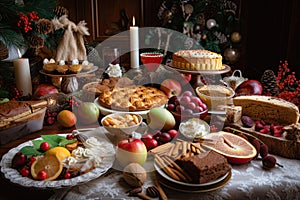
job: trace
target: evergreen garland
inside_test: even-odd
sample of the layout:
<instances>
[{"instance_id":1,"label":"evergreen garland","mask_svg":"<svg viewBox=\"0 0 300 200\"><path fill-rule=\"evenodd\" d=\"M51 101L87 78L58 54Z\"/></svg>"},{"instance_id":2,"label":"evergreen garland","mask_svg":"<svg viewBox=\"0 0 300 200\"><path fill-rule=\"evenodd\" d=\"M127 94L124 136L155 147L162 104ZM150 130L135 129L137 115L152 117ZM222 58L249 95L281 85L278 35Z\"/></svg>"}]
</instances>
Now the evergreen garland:
<instances>
[{"instance_id":1,"label":"evergreen garland","mask_svg":"<svg viewBox=\"0 0 300 200\"><path fill-rule=\"evenodd\" d=\"M31 25L33 28L31 31L25 32L22 28L18 26L18 22L20 19L20 15L24 14L26 15L32 12L36 12L39 18L40 19L44 18L49 20L53 19L55 15L53 11L57 5L57 0L17 0L1 0L0 5L0 40L5 43L5 44L9 49L11 46L15 46L21 48L25 46L28 46L28 42L29 38L33 35L38 35L45 40L45 46L49 47L54 44L53 39L51 34L41 34L37 33L35 27L37 23L36 21L31 21Z\"/></svg>"}]
</instances>

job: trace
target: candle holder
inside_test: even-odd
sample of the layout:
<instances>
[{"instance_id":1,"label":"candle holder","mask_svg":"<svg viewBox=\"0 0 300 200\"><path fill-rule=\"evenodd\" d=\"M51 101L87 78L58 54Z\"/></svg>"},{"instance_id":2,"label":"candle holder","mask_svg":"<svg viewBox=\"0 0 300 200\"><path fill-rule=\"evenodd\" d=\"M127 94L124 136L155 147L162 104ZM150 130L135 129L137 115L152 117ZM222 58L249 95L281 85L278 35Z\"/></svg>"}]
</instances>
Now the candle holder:
<instances>
[{"instance_id":1,"label":"candle holder","mask_svg":"<svg viewBox=\"0 0 300 200\"><path fill-rule=\"evenodd\" d=\"M163 58L163 54L162 53L154 52L145 52L140 54L141 60L147 70L151 72L157 70L157 69L162 62Z\"/></svg>"}]
</instances>

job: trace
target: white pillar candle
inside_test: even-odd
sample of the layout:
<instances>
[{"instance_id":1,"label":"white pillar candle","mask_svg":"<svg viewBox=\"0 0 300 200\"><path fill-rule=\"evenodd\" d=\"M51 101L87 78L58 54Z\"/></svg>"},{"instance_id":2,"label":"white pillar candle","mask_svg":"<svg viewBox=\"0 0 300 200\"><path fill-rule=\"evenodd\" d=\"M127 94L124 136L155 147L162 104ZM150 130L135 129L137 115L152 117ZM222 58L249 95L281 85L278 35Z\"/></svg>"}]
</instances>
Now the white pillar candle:
<instances>
[{"instance_id":1,"label":"white pillar candle","mask_svg":"<svg viewBox=\"0 0 300 200\"><path fill-rule=\"evenodd\" d=\"M13 61L15 76L16 84L17 88L23 92L23 96L31 95L32 93L32 84L30 71L29 60L26 58L22 58L19 50L18 48L19 58Z\"/></svg>"},{"instance_id":2,"label":"white pillar candle","mask_svg":"<svg viewBox=\"0 0 300 200\"><path fill-rule=\"evenodd\" d=\"M135 26L135 17L133 17L133 26L130 27L130 41L131 59L131 67L134 68L138 68L139 66L139 34L138 32L139 30L137 26Z\"/></svg>"}]
</instances>

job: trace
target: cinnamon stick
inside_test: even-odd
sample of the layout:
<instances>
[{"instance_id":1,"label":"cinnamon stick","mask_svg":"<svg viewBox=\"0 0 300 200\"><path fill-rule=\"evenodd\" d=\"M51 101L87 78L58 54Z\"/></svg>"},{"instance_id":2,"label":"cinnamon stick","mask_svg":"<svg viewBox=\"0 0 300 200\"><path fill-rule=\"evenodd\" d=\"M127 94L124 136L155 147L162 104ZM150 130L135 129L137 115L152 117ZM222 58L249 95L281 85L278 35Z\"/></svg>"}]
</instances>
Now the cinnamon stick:
<instances>
[{"instance_id":1,"label":"cinnamon stick","mask_svg":"<svg viewBox=\"0 0 300 200\"><path fill-rule=\"evenodd\" d=\"M175 174L174 171L172 171L170 167L166 165L162 159L158 156L156 154L155 159L155 161L162 170L169 176L175 180L179 181L181 180L179 176L178 178L178 175Z\"/></svg>"},{"instance_id":2,"label":"cinnamon stick","mask_svg":"<svg viewBox=\"0 0 300 200\"><path fill-rule=\"evenodd\" d=\"M173 167L185 176L188 182L191 182L192 180L192 179L179 165L174 161L169 158L170 157L165 156L164 158L170 163L171 163Z\"/></svg>"},{"instance_id":3,"label":"cinnamon stick","mask_svg":"<svg viewBox=\"0 0 300 200\"><path fill-rule=\"evenodd\" d=\"M155 186L156 186L159 192L159 199L162 200L168 200L168 197L166 195L159 182L156 180L155 182Z\"/></svg>"}]
</instances>

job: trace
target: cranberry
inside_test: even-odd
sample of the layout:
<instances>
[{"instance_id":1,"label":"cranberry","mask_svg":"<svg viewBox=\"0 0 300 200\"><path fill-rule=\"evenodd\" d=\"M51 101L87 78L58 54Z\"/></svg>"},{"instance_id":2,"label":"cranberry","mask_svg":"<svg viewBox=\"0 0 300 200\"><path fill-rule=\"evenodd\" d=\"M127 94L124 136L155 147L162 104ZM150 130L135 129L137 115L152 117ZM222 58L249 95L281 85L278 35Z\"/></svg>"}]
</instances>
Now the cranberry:
<instances>
[{"instance_id":1,"label":"cranberry","mask_svg":"<svg viewBox=\"0 0 300 200\"><path fill-rule=\"evenodd\" d=\"M24 177L28 177L30 173L27 167L23 167L20 171L20 174Z\"/></svg>"},{"instance_id":2,"label":"cranberry","mask_svg":"<svg viewBox=\"0 0 300 200\"><path fill-rule=\"evenodd\" d=\"M71 174L68 172L67 172L64 174L64 178L67 179L71 178Z\"/></svg>"},{"instance_id":3,"label":"cranberry","mask_svg":"<svg viewBox=\"0 0 300 200\"><path fill-rule=\"evenodd\" d=\"M37 177L39 180L45 180L47 177L47 172L43 170L42 170L38 172Z\"/></svg>"},{"instance_id":4,"label":"cranberry","mask_svg":"<svg viewBox=\"0 0 300 200\"><path fill-rule=\"evenodd\" d=\"M47 142L42 142L40 145L40 150L45 151L49 150L50 148L50 144Z\"/></svg>"}]
</instances>

